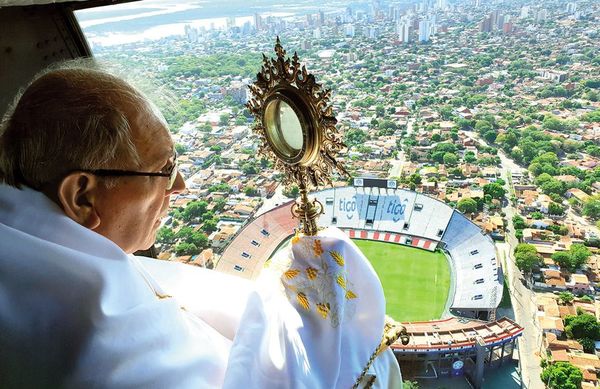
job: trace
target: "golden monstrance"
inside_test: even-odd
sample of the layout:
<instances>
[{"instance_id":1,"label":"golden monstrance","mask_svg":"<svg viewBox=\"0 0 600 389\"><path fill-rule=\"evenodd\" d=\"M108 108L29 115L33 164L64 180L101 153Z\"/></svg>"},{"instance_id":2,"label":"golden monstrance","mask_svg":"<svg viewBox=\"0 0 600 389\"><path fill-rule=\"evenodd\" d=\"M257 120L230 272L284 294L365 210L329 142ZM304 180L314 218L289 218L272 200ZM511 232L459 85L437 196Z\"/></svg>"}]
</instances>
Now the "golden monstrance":
<instances>
[{"instance_id":1,"label":"golden monstrance","mask_svg":"<svg viewBox=\"0 0 600 389\"><path fill-rule=\"evenodd\" d=\"M318 230L317 219L323 212L323 205L316 199L312 200L308 199L308 191L331 183L331 176L334 169L347 176L350 174L333 156L345 147L335 126L337 122L329 102L331 91L323 88L299 61L297 52L290 60L277 37L275 48L276 58L267 58L263 53L263 63L255 83L249 86L252 96L246 106L255 117L254 131L260 138L259 154L274 162L275 168L284 173L283 183L287 185L298 185L300 197L292 207L292 215L301 221L304 234L311 236L316 235Z\"/></svg>"}]
</instances>

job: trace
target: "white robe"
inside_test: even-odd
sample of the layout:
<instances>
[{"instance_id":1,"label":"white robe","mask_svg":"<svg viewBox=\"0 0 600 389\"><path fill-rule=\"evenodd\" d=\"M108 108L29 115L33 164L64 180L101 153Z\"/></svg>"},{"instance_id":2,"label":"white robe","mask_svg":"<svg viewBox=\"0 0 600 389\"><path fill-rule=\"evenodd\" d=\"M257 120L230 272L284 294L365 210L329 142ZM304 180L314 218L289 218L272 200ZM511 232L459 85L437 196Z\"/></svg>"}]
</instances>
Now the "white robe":
<instances>
[{"instance_id":1,"label":"white robe","mask_svg":"<svg viewBox=\"0 0 600 389\"><path fill-rule=\"evenodd\" d=\"M292 261L286 269L269 269L257 284L208 270L128 255L112 242L72 221L52 202L39 192L0 185L0 387L197 388L270 388L275 387L320 388L351 387L380 340L383 324L383 293L370 264L355 253L352 243L334 230L323 237L323 248L339 250L347 256L344 272L348 285L354 285L358 298L344 301L341 288L328 290L333 308L326 321L311 305L312 311L299 307L288 288L297 289L298 285L287 285L281 273L291 266L301 267L311 263L311 259L294 248L285 253ZM390 351L377 358L369 373L377 375L376 387L399 387L400 374ZM306 293L320 299L316 288ZM337 308L342 318L332 319ZM289 282L300 282L303 278L299 275Z\"/></svg>"}]
</instances>

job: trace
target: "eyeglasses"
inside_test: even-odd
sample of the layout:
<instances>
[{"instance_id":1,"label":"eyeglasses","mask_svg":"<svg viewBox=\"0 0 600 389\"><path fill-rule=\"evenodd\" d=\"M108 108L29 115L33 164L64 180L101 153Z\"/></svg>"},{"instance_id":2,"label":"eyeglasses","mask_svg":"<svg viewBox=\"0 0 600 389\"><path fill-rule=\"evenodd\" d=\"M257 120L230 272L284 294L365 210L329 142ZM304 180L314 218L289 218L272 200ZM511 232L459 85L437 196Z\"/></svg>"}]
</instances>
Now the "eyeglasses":
<instances>
[{"instance_id":1,"label":"eyeglasses","mask_svg":"<svg viewBox=\"0 0 600 389\"><path fill-rule=\"evenodd\" d=\"M89 173L98 176L102 177L123 176L154 176L167 177L169 178L168 183L166 190L170 190L172 189L177 178L178 171L177 154L178 153L174 152L173 157L173 162L167 171L153 172L146 172L132 171L113 169L92 169L88 170L84 169L76 169L79 171Z\"/></svg>"}]
</instances>

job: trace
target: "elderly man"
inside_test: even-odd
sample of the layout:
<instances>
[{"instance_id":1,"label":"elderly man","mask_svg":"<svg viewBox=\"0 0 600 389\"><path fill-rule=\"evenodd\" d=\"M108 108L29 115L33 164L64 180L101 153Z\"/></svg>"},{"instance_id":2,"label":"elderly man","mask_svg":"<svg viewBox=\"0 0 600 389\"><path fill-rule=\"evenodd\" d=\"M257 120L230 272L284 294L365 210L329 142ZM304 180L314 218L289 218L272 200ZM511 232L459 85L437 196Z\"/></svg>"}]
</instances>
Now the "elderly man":
<instances>
[{"instance_id":1,"label":"elderly man","mask_svg":"<svg viewBox=\"0 0 600 389\"><path fill-rule=\"evenodd\" d=\"M98 70L80 67L65 67L37 76L5 117L0 128L0 317L0 387L141 387L145 388L258 387L346 387L367 382L364 377L377 376L376 385L384 388L398 383L399 373L390 352L385 352L371 365L383 328L383 299L377 279L365 260L348 261L340 270L359 274L352 299L325 282L319 290L302 292L302 308L291 298L288 289L298 290L298 285L287 285L280 271L261 287L214 272L130 255L153 244L161 219L166 215L170 197L186 188L178 169L174 147L164 119L139 91L120 79ZM352 257L354 249L344 236L323 236L323 246ZM328 291L327 320L319 320L309 308L310 296L322 296L322 289ZM292 264L306 260L302 247L312 247L313 241L296 239L296 249L288 252ZM365 315L354 315L352 309L365 311Z\"/></svg>"}]
</instances>

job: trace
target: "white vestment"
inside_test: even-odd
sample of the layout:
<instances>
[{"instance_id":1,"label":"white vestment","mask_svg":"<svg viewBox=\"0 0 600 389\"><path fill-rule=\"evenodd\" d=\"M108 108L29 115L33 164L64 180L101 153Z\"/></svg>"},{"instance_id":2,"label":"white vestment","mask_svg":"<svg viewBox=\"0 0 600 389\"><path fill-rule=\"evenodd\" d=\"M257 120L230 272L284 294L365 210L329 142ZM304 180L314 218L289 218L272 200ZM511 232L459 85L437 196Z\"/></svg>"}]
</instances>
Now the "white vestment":
<instances>
[{"instance_id":1,"label":"white vestment","mask_svg":"<svg viewBox=\"0 0 600 389\"><path fill-rule=\"evenodd\" d=\"M228 388L348 388L352 386L380 341L383 328L384 301L380 285L371 267L350 241L337 230L325 231L316 250L313 236L300 238L254 283L201 268L128 255L112 242L72 221L52 202L40 192L0 185L0 387L201 388L223 387ZM376 375L375 387L400 387L400 374L389 350L378 357L367 373Z\"/></svg>"}]
</instances>

